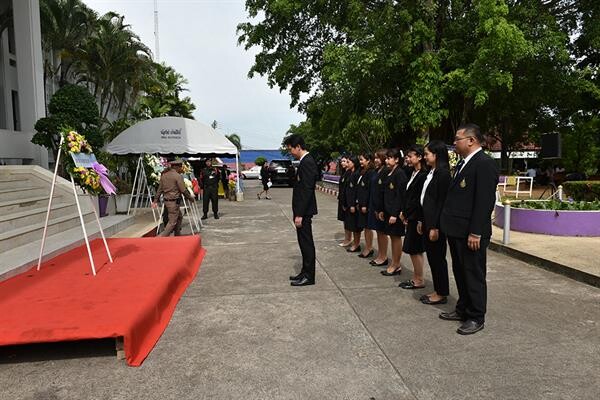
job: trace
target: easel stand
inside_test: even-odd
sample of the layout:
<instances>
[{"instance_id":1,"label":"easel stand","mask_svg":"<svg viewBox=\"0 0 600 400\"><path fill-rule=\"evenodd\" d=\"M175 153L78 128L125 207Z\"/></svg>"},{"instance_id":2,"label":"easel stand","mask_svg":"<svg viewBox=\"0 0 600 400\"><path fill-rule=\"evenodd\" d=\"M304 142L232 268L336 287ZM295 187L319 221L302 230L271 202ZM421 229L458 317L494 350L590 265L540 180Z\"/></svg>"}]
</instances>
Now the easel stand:
<instances>
[{"instance_id":1,"label":"easel stand","mask_svg":"<svg viewBox=\"0 0 600 400\"><path fill-rule=\"evenodd\" d=\"M50 195L45 222L37 269L39 272L41 265L47 232L48 225L58 170L64 139L61 134L61 138L52 182ZM75 183L73 177L71 176L72 187L77 207L81 225L90 263L93 275L96 276L96 270L89 242L89 240L83 216ZM111 254L97 213L93 203L92 198L88 195L101 235L110 263L114 263Z\"/></svg>"},{"instance_id":2,"label":"easel stand","mask_svg":"<svg viewBox=\"0 0 600 400\"><path fill-rule=\"evenodd\" d=\"M152 195L147 179L143 164L143 158L144 154L141 154L138 160L129 205L127 215L130 215L133 204L133 214L135 216L138 207L144 206L148 207L151 206L153 196ZM155 210L151 208L155 225L157 222L157 218ZM144 192L148 196L144 204L143 196ZM135 204L132 203L135 197ZM160 218L159 214L158 218Z\"/></svg>"}]
</instances>

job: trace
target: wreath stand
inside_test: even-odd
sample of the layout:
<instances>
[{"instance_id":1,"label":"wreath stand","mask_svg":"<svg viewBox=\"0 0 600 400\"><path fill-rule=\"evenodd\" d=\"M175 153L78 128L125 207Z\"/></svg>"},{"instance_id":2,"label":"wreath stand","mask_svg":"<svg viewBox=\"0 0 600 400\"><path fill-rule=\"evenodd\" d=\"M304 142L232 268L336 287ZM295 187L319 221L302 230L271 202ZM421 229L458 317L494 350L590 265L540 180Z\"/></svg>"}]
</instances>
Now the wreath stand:
<instances>
[{"instance_id":1,"label":"wreath stand","mask_svg":"<svg viewBox=\"0 0 600 400\"><path fill-rule=\"evenodd\" d=\"M147 206L148 202L152 202L152 194L147 179L143 165L143 158L144 154L140 154L137 164L132 189L127 215L130 215L134 198L135 196L135 204L133 208L134 217L138 207L144 205L142 198L145 191L148 197L146 201ZM154 209L151 209L155 224L157 223L157 216ZM160 219L161 214L159 214L158 219Z\"/></svg>"},{"instance_id":2,"label":"wreath stand","mask_svg":"<svg viewBox=\"0 0 600 400\"><path fill-rule=\"evenodd\" d=\"M62 151L62 147L64 140L64 136L61 135L54 173L52 181L50 194L46 216L37 269L39 272L42 260L51 208L59 165ZM77 207L81 225L90 263L93 275L96 276L96 270L89 242L89 240L82 212L76 187L73 176L70 174L71 183ZM114 263L100 222L98 214L92 200L88 193L88 198L92 207L101 235L110 263Z\"/></svg>"}]
</instances>

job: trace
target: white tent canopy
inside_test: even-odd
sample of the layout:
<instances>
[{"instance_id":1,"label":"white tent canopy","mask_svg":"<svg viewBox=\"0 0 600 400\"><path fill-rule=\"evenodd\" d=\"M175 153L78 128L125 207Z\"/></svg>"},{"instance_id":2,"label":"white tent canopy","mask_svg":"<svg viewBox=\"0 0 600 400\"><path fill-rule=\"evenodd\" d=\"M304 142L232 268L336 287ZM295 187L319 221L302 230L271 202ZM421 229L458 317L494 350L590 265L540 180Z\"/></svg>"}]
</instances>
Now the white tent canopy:
<instances>
[{"instance_id":1,"label":"white tent canopy","mask_svg":"<svg viewBox=\"0 0 600 400\"><path fill-rule=\"evenodd\" d=\"M170 154L191 156L195 155L216 156L236 156L238 151L235 145L228 140L225 136L218 133L211 127L194 120L178 117L162 117L142 121L132 126L124 131L106 146L106 151L113 154L123 155L130 154L160 154L165 155Z\"/></svg>"}]
</instances>

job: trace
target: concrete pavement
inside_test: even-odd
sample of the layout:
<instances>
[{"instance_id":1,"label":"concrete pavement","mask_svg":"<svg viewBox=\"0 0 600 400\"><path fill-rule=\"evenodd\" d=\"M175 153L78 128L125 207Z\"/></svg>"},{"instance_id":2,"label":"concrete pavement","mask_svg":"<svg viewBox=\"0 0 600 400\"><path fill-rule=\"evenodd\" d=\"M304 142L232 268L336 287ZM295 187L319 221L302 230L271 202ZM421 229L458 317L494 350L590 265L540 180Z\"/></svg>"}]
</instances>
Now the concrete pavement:
<instances>
[{"instance_id":1,"label":"concrete pavement","mask_svg":"<svg viewBox=\"0 0 600 400\"><path fill-rule=\"evenodd\" d=\"M291 189L272 188L273 201L255 199L256 182L246 181L246 200L240 203L220 202L223 218L207 220L202 235L208 252L197 278L181 300L169 326L141 368L131 368L116 360L110 343L98 342L76 345L0 349L0 399L9 399L469 399L599 399L600 395L600 290L493 252L488 252L488 312L486 329L466 338L455 333L458 323L438 320L438 312L452 309L456 291L452 286L450 304L442 306L425 306L416 300L432 286L427 272L427 289L407 292L396 285L411 276L410 259L403 257L404 271L400 277L382 277L378 268L336 246L342 235L341 224L335 220L336 202L331 196L318 193L319 215L313 220L318 262L316 286L291 288L287 276L299 270L301 260L290 215Z\"/></svg>"}]
</instances>

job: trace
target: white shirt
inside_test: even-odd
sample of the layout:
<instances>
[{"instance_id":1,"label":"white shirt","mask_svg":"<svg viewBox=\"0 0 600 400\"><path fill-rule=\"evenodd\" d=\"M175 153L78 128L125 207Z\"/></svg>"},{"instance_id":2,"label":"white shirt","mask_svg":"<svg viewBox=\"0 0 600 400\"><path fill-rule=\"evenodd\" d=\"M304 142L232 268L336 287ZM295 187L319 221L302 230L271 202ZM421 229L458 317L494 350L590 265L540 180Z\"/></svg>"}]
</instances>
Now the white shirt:
<instances>
[{"instance_id":1,"label":"white shirt","mask_svg":"<svg viewBox=\"0 0 600 400\"><path fill-rule=\"evenodd\" d=\"M467 164L473 156L477 153L483 149L480 146L479 148L467 156L464 160L464 162L460 170L456 171L456 172L455 176L459 176L458 175Z\"/></svg>"},{"instance_id":2,"label":"white shirt","mask_svg":"<svg viewBox=\"0 0 600 400\"><path fill-rule=\"evenodd\" d=\"M299 161L303 161L301 160L308 154L310 153L308 152L307 152L303 154L299 160Z\"/></svg>"},{"instance_id":3,"label":"white shirt","mask_svg":"<svg viewBox=\"0 0 600 400\"><path fill-rule=\"evenodd\" d=\"M426 178L425 182L424 182L420 198L420 202L421 206L423 206L424 198L427 188L431 181L432 180L435 169L436 168L432 169L431 169Z\"/></svg>"},{"instance_id":4,"label":"white shirt","mask_svg":"<svg viewBox=\"0 0 600 400\"><path fill-rule=\"evenodd\" d=\"M412 173L411 177L406 186L406 189L410 188L409 187L420 170L416 170Z\"/></svg>"}]
</instances>

